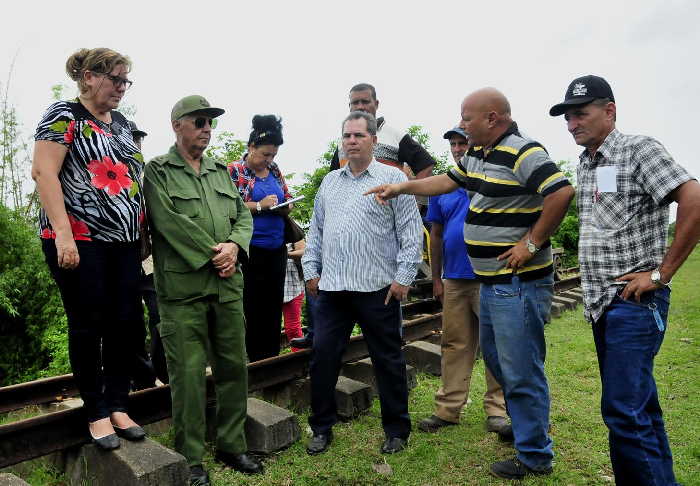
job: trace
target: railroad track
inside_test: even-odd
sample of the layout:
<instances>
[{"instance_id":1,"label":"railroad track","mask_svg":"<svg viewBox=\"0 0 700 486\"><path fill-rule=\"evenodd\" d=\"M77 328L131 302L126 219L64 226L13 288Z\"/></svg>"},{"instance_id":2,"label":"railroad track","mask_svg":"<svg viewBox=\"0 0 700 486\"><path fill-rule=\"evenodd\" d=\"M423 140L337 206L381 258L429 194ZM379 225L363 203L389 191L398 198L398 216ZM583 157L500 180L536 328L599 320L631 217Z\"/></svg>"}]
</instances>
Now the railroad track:
<instances>
[{"instance_id":1,"label":"railroad track","mask_svg":"<svg viewBox=\"0 0 700 486\"><path fill-rule=\"evenodd\" d=\"M81 408L72 408L0 425L0 469L12 465L87 442L88 438L85 429L86 419ZM78 395L73 376L69 374L0 388L0 412L15 410L31 405L45 404L66 397ZM248 364L249 392L253 392L308 376L311 349L286 354ZM442 314L439 310L439 303L428 297L431 293L431 283L428 279L416 282L410 294L418 299L402 305L404 338L406 342L425 339L441 328ZM170 390L168 384L130 393L130 415L140 424L150 424L171 416ZM343 363L359 360L369 356L363 336L353 336L342 359ZM574 277L555 282L555 292L562 292L580 286L580 278ZM207 396L209 401L215 401L213 381L211 375L207 381Z\"/></svg>"}]
</instances>

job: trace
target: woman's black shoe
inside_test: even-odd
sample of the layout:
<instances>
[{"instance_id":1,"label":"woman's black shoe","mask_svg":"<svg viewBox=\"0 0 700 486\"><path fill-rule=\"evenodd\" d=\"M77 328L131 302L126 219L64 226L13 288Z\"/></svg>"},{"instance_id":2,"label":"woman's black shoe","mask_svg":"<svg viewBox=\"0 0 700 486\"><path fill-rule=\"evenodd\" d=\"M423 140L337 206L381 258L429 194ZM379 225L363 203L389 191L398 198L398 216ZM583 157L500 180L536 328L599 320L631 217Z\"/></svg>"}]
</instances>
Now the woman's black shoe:
<instances>
[{"instance_id":1,"label":"woman's black shoe","mask_svg":"<svg viewBox=\"0 0 700 486\"><path fill-rule=\"evenodd\" d=\"M120 441L117 434L113 433L103 437L97 438L93 437L91 433L90 434L93 443L100 449L105 450L112 450L116 449L120 447Z\"/></svg>"},{"instance_id":2,"label":"woman's black shoe","mask_svg":"<svg viewBox=\"0 0 700 486\"><path fill-rule=\"evenodd\" d=\"M113 428L118 436L131 441L136 441L141 440L145 438L146 434L143 428L138 425L126 428L120 428L113 424Z\"/></svg>"}]
</instances>

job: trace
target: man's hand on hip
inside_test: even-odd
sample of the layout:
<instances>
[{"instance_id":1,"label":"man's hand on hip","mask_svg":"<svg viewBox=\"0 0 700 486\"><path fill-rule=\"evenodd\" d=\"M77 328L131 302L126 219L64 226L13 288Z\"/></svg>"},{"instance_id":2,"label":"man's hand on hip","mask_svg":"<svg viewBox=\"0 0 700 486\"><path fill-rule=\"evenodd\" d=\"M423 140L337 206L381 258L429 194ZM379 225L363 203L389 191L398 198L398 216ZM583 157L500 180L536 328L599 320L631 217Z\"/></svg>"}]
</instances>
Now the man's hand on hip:
<instances>
[{"instance_id":1,"label":"man's hand on hip","mask_svg":"<svg viewBox=\"0 0 700 486\"><path fill-rule=\"evenodd\" d=\"M400 302L406 300L408 294L409 286L405 286L393 281L390 287L385 300L385 305L388 305L392 297Z\"/></svg>"},{"instance_id":2,"label":"man's hand on hip","mask_svg":"<svg viewBox=\"0 0 700 486\"><path fill-rule=\"evenodd\" d=\"M527 248L525 241L521 240L510 249L498 256L497 260L507 259L506 267L516 269L523 267L534 255Z\"/></svg>"},{"instance_id":3,"label":"man's hand on hip","mask_svg":"<svg viewBox=\"0 0 700 486\"><path fill-rule=\"evenodd\" d=\"M308 293L315 297L318 296L318 285L320 278L321 277L316 277L318 278L311 279L307 281L306 282L306 289Z\"/></svg>"},{"instance_id":4,"label":"man's hand on hip","mask_svg":"<svg viewBox=\"0 0 700 486\"><path fill-rule=\"evenodd\" d=\"M622 289L621 297L625 300L629 300L633 295L637 302L640 302L641 295L647 292L661 288L663 285L655 284L651 281L651 271L646 272L640 272L627 274L618 278L617 281L626 281L627 285Z\"/></svg>"}]
</instances>

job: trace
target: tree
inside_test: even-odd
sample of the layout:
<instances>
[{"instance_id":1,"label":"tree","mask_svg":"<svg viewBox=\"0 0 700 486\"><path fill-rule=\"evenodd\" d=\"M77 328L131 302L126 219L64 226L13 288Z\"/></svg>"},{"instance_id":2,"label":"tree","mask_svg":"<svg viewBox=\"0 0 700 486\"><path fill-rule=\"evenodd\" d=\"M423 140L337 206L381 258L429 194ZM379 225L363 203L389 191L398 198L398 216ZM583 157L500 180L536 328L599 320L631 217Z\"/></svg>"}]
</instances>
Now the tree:
<instances>
[{"instance_id":1,"label":"tree","mask_svg":"<svg viewBox=\"0 0 700 486\"><path fill-rule=\"evenodd\" d=\"M430 137L428 133L424 131L423 127L419 125L411 125L406 132L424 148L427 150L436 163L433 169L433 174L436 175L446 173L449 171L452 164L450 158L449 152L444 152L438 156L430 150Z\"/></svg>"},{"instance_id":2,"label":"tree","mask_svg":"<svg viewBox=\"0 0 700 486\"><path fill-rule=\"evenodd\" d=\"M0 204L16 209L24 207L24 192L23 188L31 161L27 143L23 139L15 108L11 104L9 98L9 89L12 72L12 66L0 102Z\"/></svg>"},{"instance_id":3,"label":"tree","mask_svg":"<svg viewBox=\"0 0 700 486\"><path fill-rule=\"evenodd\" d=\"M310 173L305 173L303 176L304 180L301 184L293 186L292 189L296 196L304 195L304 199L295 204L291 214L294 219L303 225L309 225L313 211L314 201L318 190L324 177L330 172L330 165L333 155L337 148L337 141L331 141L328 145L327 150L317 159L318 167Z\"/></svg>"},{"instance_id":4,"label":"tree","mask_svg":"<svg viewBox=\"0 0 700 486\"><path fill-rule=\"evenodd\" d=\"M224 163L228 163L239 160L242 158L246 151L247 145L245 141L235 138L235 134L232 132L224 131L218 135L216 139L217 143L207 148L206 153L207 156L212 157Z\"/></svg>"},{"instance_id":5,"label":"tree","mask_svg":"<svg viewBox=\"0 0 700 486\"><path fill-rule=\"evenodd\" d=\"M551 238L552 247L562 248L565 250L564 261L565 266L575 266L578 261L579 221L578 210L576 202L576 198L573 198L561 223L557 230ZM565 160L557 161L557 165L570 182L574 185L576 181L575 174L571 163Z\"/></svg>"}]
</instances>

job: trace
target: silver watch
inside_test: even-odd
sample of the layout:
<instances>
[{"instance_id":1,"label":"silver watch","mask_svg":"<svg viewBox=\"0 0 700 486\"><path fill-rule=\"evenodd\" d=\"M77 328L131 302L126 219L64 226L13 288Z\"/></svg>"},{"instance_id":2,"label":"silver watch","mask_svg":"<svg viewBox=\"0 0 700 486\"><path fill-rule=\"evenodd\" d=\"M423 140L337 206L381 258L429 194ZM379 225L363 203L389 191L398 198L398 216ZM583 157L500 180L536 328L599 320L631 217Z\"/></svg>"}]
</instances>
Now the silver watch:
<instances>
[{"instance_id":1,"label":"silver watch","mask_svg":"<svg viewBox=\"0 0 700 486\"><path fill-rule=\"evenodd\" d=\"M660 270L657 268L651 272L650 278L652 283L656 285L659 285L667 287L670 285L671 281L670 281L666 283L662 281Z\"/></svg>"},{"instance_id":2,"label":"silver watch","mask_svg":"<svg viewBox=\"0 0 700 486\"><path fill-rule=\"evenodd\" d=\"M536 253L541 250L538 248L528 237L528 239L526 242L526 246L529 252L534 255Z\"/></svg>"},{"instance_id":3,"label":"silver watch","mask_svg":"<svg viewBox=\"0 0 700 486\"><path fill-rule=\"evenodd\" d=\"M262 208L260 202L258 202L260 201L256 202L256 209L259 214L262 210Z\"/></svg>"}]
</instances>

